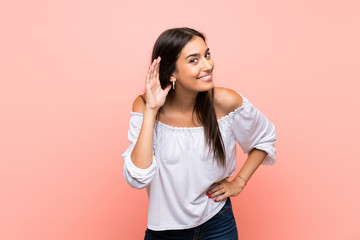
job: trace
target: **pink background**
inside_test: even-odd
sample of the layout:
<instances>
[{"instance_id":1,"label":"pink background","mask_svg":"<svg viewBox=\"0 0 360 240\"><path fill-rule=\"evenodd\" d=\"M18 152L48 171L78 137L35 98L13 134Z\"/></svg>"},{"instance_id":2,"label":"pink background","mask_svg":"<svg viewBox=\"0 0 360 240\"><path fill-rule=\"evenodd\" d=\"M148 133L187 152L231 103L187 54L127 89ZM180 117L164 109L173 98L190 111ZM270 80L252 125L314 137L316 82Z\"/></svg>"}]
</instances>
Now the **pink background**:
<instances>
[{"instance_id":1,"label":"pink background","mask_svg":"<svg viewBox=\"0 0 360 240\"><path fill-rule=\"evenodd\" d=\"M215 84L241 92L275 124L278 133L277 162L272 166L260 166L243 192L232 201L239 232L239 239L293 239L360 239L360 196L359 125L360 35L359 31L360 1L328 0L297 0L189 1L98 1L84 0L56 1L34 0L30 1L2 0L0 4L0 114L0 240L67 239L142 239L146 228L147 198L145 190L132 189L123 179L121 155L128 145L127 133L132 101L137 95L141 94L153 44L161 32L168 28L185 26L192 27L206 34L215 65ZM238 168L243 164L245 157L241 151L238 158Z\"/></svg>"}]
</instances>

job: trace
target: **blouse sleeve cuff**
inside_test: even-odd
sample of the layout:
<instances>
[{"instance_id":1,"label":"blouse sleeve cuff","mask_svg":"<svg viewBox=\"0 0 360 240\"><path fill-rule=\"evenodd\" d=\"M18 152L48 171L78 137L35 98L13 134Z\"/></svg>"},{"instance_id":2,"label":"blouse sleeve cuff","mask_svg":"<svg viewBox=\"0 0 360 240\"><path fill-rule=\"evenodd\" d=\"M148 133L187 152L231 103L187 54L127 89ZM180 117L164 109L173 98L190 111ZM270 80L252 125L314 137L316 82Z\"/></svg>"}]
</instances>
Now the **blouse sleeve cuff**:
<instances>
[{"instance_id":1,"label":"blouse sleeve cuff","mask_svg":"<svg viewBox=\"0 0 360 240\"><path fill-rule=\"evenodd\" d=\"M253 148L260 150L261 150L267 153L266 157L265 158L262 162L261 164L264 165L273 165L276 161L276 156L275 158L276 151L277 150L273 147L258 145ZM249 151L250 152L252 149Z\"/></svg>"},{"instance_id":2,"label":"blouse sleeve cuff","mask_svg":"<svg viewBox=\"0 0 360 240\"><path fill-rule=\"evenodd\" d=\"M153 160L151 164L148 168L143 169L138 167L133 163L131 159L130 154L128 154L128 155L124 157L124 166L123 168L124 176L127 181L132 187L137 188L142 188L147 186L151 181L157 169L157 165L156 161L155 156L153 156Z\"/></svg>"}]
</instances>

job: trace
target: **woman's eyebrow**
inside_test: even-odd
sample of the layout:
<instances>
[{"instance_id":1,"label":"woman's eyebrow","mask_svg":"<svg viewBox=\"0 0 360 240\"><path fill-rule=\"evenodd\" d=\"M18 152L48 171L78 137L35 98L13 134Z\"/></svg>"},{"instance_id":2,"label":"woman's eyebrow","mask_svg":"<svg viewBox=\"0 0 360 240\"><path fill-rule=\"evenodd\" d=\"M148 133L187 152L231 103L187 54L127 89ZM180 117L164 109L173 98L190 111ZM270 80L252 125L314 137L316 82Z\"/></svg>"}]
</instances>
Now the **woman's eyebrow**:
<instances>
[{"instance_id":1,"label":"woman's eyebrow","mask_svg":"<svg viewBox=\"0 0 360 240\"><path fill-rule=\"evenodd\" d=\"M185 60L190 57L194 56L198 56L201 54L197 53L193 53L195 54L191 54L186 57ZM207 48L205 52L205 53L209 51L209 48Z\"/></svg>"}]
</instances>

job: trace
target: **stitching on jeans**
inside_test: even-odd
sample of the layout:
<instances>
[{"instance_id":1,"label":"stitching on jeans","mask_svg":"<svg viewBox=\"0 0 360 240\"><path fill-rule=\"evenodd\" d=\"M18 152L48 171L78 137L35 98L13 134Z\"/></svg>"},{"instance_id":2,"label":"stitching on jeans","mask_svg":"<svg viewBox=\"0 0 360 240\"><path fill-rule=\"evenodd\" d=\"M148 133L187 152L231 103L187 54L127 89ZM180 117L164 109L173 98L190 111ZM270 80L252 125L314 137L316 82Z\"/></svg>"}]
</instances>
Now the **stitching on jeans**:
<instances>
[{"instance_id":1,"label":"stitching on jeans","mask_svg":"<svg viewBox=\"0 0 360 240\"><path fill-rule=\"evenodd\" d=\"M204 235L204 227L202 224L200 227L200 231L201 231L199 236L198 237L194 236L193 239L193 240L197 240L202 238Z\"/></svg>"},{"instance_id":2,"label":"stitching on jeans","mask_svg":"<svg viewBox=\"0 0 360 240\"><path fill-rule=\"evenodd\" d=\"M218 214L222 214L227 212L228 211L232 209L232 206L229 207L219 212L218 213Z\"/></svg>"},{"instance_id":3,"label":"stitching on jeans","mask_svg":"<svg viewBox=\"0 0 360 240\"><path fill-rule=\"evenodd\" d=\"M202 238L204 234L202 231L201 234L197 237L194 236L193 240L197 240Z\"/></svg>"}]
</instances>

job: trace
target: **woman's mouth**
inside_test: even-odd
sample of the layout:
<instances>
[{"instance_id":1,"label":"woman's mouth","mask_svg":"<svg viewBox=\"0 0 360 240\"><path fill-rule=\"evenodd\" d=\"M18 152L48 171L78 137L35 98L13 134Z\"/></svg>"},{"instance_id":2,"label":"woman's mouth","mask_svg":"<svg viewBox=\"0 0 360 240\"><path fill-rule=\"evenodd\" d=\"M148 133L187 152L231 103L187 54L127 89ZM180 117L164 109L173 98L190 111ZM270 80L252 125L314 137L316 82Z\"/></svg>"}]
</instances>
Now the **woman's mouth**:
<instances>
[{"instance_id":1,"label":"woman's mouth","mask_svg":"<svg viewBox=\"0 0 360 240\"><path fill-rule=\"evenodd\" d=\"M199 79L197 80L206 81L211 81L212 80L211 75L212 74L209 74L204 76L196 79Z\"/></svg>"}]
</instances>

